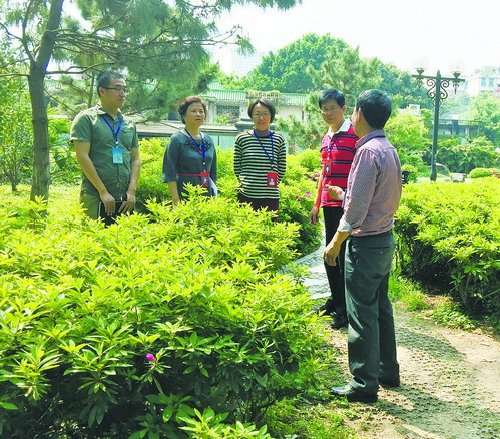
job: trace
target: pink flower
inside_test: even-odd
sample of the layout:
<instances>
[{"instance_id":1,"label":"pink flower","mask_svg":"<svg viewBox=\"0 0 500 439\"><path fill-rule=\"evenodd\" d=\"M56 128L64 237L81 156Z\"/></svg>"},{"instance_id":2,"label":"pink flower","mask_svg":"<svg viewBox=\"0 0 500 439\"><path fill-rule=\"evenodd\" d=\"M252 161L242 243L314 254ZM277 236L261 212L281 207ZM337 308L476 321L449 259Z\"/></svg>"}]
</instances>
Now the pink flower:
<instances>
[{"instance_id":1,"label":"pink flower","mask_svg":"<svg viewBox=\"0 0 500 439\"><path fill-rule=\"evenodd\" d=\"M147 353L145 357L148 361L152 362L156 361L156 359L154 355L150 353Z\"/></svg>"},{"instance_id":2,"label":"pink flower","mask_svg":"<svg viewBox=\"0 0 500 439\"><path fill-rule=\"evenodd\" d=\"M307 192L303 195L307 198L309 198L311 196L311 192L307 191L309 192Z\"/></svg>"},{"instance_id":3,"label":"pink flower","mask_svg":"<svg viewBox=\"0 0 500 439\"><path fill-rule=\"evenodd\" d=\"M302 198L301 196L297 196L296 199L297 200L299 201L303 199Z\"/></svg>"}]
</instances>

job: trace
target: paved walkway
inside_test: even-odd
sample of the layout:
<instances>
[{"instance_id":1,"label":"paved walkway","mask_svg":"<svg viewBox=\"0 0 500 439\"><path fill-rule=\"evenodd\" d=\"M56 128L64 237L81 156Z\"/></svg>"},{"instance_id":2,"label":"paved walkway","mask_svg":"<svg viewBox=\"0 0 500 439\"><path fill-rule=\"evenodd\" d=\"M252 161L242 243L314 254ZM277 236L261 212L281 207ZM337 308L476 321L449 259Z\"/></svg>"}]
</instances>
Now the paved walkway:
<instances>
[{"instance_id":1,"label":"paved walkway","mask_svg":"<svg viewBox=\"0 0 500 439\"><path fill-rule=\"evenodd\" d=\"M395 310L396 332L402 384L400 388L387 390L381 389L379 393L379 402L373 405L364 405L355 418L346 413L345 423L355 430L361 439L500 439L500 344L490 336L479 331L469 332L442 327L418 313L409 312L396 304ZM322 258L323 247L296 262L308 266L311 274L304 282L315 299L330 295ZM330 343L337 353L337 359L347 380L349 376L347 362L347 330L331 331Z\"/></svg>"}]
</instances>

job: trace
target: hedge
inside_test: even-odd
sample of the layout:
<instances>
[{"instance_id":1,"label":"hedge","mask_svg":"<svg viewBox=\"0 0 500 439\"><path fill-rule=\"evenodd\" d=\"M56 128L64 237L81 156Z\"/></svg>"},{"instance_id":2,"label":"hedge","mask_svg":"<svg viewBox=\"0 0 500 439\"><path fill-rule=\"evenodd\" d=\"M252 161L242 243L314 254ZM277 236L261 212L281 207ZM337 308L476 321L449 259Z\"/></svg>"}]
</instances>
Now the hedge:
<instances>
[{"instance_id":1,"label":"hedge","mask_svg":"<svg viewBox=\"0 0 500 439\"><path fill-rule=\"evenodd\" d=\"M500 310L499 260L500 224L500 180L496 178L475 179L471 183L457 184L445 182L406 185L397 215L395 229L399 238L403 272L443 291L449 291L461 300L462 304L470 310L484 311L497 314Z\"/></svg>"}]
</instances>

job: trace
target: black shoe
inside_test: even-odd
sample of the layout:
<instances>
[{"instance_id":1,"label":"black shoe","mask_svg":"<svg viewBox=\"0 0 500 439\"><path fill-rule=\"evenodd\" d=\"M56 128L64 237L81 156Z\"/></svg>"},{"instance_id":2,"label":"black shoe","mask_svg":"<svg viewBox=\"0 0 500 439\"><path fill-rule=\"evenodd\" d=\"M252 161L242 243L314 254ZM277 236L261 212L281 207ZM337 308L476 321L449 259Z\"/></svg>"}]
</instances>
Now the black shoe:
<instances>
[{"instance_id":1,"label":"black shoe","mask_svg":"<svg viewBox=\"0 0 500 439\"><path fill-rule=\"evenodd\" d=\"M376 393L370 394L360 392L355 389L350 385L343 386L337 387L332 387L331 392L334 396L345 396L349 402L354 402L373 403L377 402L378 396Z\"/></svg>"},{"instance_id":2,"label":"black shoe","mask_svg":"<svg viewBox=\"0 0 500 439\"><path fill-rule=\"evenodd\" d=\"M336 329L347 328L348 324L348 320L346 315L340 315L336 313L332 313L332 322L330 326L334 329Z\"/></svg>"},{"instance_id":3,"label":"black shoe","mask_svg":"<svg viewBox=\"0 0 500 439\"><path fill-rule=\"evenodd\" d=\"M400 385L400 378L398 377L394 379L385 379L379 378L379 383L381 386L390 388L399 387Z\"/></svg>"},{"instance_id":4,"label":"black shoe","mask_svg":"<svg viewBox=\"0 0 500 439\"><path fill-rule=\"evenodd\" d=\"M326 303L314 309L317 314L328 315L330 315L334 312L328 304L328 302L326 302Z\"/></svg>"}]
</instances>

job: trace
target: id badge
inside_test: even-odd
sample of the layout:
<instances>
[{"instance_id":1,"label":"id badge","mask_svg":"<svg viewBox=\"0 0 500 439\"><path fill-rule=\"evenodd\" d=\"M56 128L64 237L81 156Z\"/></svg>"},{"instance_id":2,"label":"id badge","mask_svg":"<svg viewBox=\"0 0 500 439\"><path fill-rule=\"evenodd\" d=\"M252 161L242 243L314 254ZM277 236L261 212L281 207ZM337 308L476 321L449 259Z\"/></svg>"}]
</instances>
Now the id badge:
<instances>
[{"instance_id":1,"label":"id badge","mask_svg":"<svg viewBox=\"0 0 500 439\"><path fill-rule=\"evenodd\" d=\"M122 148L118 146L114 146L113 148L112 146L112 159L114 164L123 164L123 153Z\"/></svg>"},{"instance_id":2,"label":"id badge","mask_svg":"<svg viewBox=\"0 0 500 439\"><path fill-rule=\"evenodd\" d=\"M276 188L278 183L278 174L275 172L268 172L267 175L267 186L271 188Z\"/></svg>"},{"instance_id":3,"label":"id badge","mask_svg":"<svg viewBox=\"0 0 500 439\"><path fill-rule=\"evenodd\" d=\"M327 162L326 164L325 162L324 169L324 175L330 175L331 173L332 165L331 167L331 162Z\"/></svg>"},{"instance_id":4,"label":"id badge","mask_svg":"<svg viewBox=\"0 0 500 439\"><path fill-rule=\"evenodd\" d=\"M203 171L199 173L200 179L200 183L202 187L208 188L210 184L210 177L209 172Z\"/></svg>"}]
</instances>

